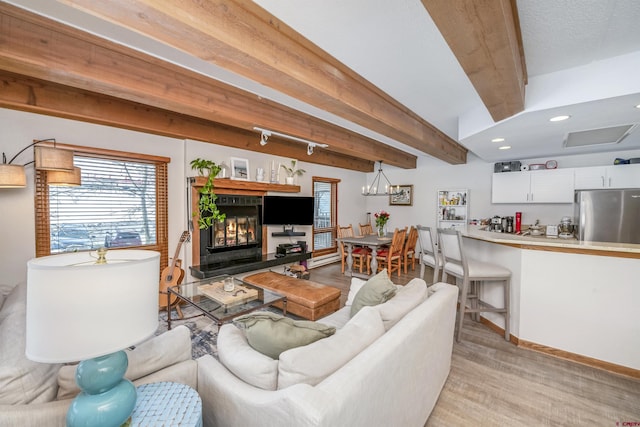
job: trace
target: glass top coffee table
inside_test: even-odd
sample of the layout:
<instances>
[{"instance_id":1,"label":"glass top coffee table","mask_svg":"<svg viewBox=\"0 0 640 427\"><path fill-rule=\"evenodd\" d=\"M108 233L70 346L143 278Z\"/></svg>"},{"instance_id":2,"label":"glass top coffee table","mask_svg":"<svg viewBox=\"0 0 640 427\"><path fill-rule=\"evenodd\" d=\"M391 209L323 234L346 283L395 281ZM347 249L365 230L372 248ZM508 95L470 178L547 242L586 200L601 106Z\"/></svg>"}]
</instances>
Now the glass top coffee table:
<instances>
[{"instance_id":1,"label":"glass top coffee table","mask_svg":"<svg viewBox=\"0 0 640 427\"><path fill-rule=\"evenodd\" d=\"M169 306L175 306L176 300L189 304L197 309L204 315L215 321L219 327L223 324L230 321L239 316L274 304L278 302L282 304L283 314L286 315L286 296L227 275L224 275L187 283L168 288L167 297ZM171 319L171 310L168 310L167 319L167 327L171 330L171 322L176 319ZM227 281L227 290L225 290L225 279L233 280L233 289L229 291L230 287Z\"/></svg>"}]
</instances>

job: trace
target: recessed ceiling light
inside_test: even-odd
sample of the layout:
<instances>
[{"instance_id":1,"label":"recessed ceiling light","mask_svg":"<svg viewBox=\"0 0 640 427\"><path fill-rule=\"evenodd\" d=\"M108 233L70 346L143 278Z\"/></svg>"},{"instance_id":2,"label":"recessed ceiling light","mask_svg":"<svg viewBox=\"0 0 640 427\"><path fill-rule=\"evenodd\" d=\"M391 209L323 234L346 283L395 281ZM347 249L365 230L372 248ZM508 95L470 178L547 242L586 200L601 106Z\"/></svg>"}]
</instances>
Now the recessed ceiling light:
<instances>
[{"instance_id":1,"label":"recessed ceiling light","mask_svg":"<svg viewBox=\"0 0 640 427\"><path fill-rule=\"evenodd\" d=\"M495 143L499 142L504 142L505 140L505 138L504 138L498 137L500 138L495 138L490 141Z\"/></svg>"},{"instance_id":2,"label":"recessed ceiling light","mask_svg":"<svg viewBox=\"0 0 640 427\"><path fill-rule=\"evenodd\" d=\"M549 119L549 121L554 122L563 121L568 119L572 116L568 115L558 115L560 116L556 116Z\"/></svg>"},{"instance_id":3,"label":"recessed ceiling light","mask_svg":"<svg viewBox=\"0 0 640 427\"><path fill-rule=\"evenodd\" d=\"M634 107L640 109L640 104L639 104Z\"/></svg>"},{"instance_id":4,"label":"recessed ceiling light","mask_svg":"<svg viewBox=\"0 0 640 427\"><path fill-rule=\"evenodd\" d=\"M500 150L506 150L511 149L511 146L505 145L506 146L501 146L497 148Z\"/></svg>"}]
</instances>

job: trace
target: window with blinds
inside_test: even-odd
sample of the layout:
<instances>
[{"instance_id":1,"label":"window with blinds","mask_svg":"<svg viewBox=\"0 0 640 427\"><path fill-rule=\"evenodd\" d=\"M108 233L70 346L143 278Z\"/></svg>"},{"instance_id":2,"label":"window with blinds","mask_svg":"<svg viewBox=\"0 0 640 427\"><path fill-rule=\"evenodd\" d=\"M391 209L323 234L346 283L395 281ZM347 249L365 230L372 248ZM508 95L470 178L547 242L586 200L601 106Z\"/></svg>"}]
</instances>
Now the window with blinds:
<instances>
[{"instance_id":1,"label":"window with blinds","mask_svg":"<svg viewBox=\"0 0 640 427\"><path fill-rule=\"evenodd\" d=\"M75 166L80 167L82 174L82 186L75 187L49 186L50 250L51 254L68 251L95 249L102 246L109 248L114 247L156 245L156 168L154 164L87 157L75 155L74 160Z\"/></svg>"},{"instance_id":2,"label":"window with blinds","mask_svg":"<svg viewBox=\"0 0 640 427\"><path fill-rule=\"evenodd\" d=\"M36 171L36 255L41 256L72 251L94 250L101 247L117 249L134 247L159 251L161 255L161 267L168 262L167 235L167 164L169 159L159 157L80 147L73 147L75 166L81 169L81 187L50 186L46 184L46 171Z\"/></svg>"}]
</instances>

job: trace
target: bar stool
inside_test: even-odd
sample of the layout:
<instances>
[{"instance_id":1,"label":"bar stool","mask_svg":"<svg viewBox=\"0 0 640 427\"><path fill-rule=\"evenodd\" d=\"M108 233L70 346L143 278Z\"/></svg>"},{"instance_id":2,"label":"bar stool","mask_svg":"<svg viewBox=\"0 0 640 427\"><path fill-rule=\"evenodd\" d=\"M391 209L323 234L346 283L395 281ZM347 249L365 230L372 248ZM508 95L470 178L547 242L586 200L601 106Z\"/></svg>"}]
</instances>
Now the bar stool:
<instances>
[{"instance_id":1,"label":"bar stool","mask_svg":"<svg viewBox=\"0 0 640 427\"><path fill-rule=\"evenodd\" d=\"M463 321L465 313L472 313L475 321L479 320L479 313L486 312L503 313L505 320L505 340L510 341L509 317L510 313L510 282L511 274L510 270L495 264L470 259L466 257L460 232L454 229L443 229L439 228L438 233L443 259L443 276L441 280L445 281L449 275L462 279L462 285L460 293L458 326L456 341L460 342ZM481 287L487 281L501 281L504 285L504 297L503 308L496 308L481 299ZM470 307L466 306L469 299Z\"/></svg>"},{"instance_id":2,"label":"bar stool","mask_svg":"<svg viewBox=\"0 0 640 427\"><path fill-rule=\"evenodd\" d=\"M431 227L417 225L418 237L420 244L420 254L419 258L420 262L420 277L424 279L425 266L429 266L433 268L434 272L432 281L432 285L437 282L442 264L442 257L437 248L432 234Z\"/></svg>"}]
</instances>

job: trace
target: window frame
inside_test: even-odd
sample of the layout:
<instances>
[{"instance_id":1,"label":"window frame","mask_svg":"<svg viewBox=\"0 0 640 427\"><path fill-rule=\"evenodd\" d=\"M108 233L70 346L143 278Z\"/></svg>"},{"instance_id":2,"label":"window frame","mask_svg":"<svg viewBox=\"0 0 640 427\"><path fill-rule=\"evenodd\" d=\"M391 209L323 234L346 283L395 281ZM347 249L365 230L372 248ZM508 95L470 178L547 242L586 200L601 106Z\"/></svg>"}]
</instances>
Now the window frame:
<instances>
[{"instance_id":1,"label":"window frame","mask_svg":"<svg viewBox=\"0 0 640 427\"><path fill-rule=\"evenodd\" d=\"M312 247L312 253L314 257L336 253L338 252L338 248L336 240L337 236L338 218L337 219L338 205L338 184L341 180L340 179L314 176L312 178L312 189L315 197L315 183L317 182L326 183L331 185L331 227L316 228L314 223L312 230L312 237L311 241ZM316 234L322 234L331 232L331 237L332 247L316 250L314 246L315 238Z\"/></svg>"},{"instance_id":2,"label":"window frame","mask_svg":"<svg viewBox=\"0 0 640 427\"><path fill-rule=\"evenodd\" d=\"M55 148L73 151L74 155L124 161L131 161L154 164L156 168L156 244L143 245L143 249L158 251L160 255L160 271L168 264L168 182L167 171L170 158L159 156L120 151L98 148L56 143ZM35 219L36 257L51 255L49 187L47 183L47 170L36 170L34 195L35 205ZM53 147L53 143L44 143L40 145Z\"/></svg>"}]
</instances>

